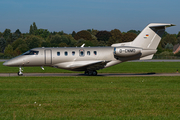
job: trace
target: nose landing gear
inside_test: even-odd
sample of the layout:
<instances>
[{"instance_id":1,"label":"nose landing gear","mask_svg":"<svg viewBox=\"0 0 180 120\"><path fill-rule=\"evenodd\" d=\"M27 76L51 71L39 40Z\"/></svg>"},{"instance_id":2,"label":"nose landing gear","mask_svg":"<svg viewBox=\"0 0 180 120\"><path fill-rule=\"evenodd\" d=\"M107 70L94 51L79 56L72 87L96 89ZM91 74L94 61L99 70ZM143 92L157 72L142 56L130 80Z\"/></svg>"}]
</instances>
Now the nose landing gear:
<instances>
[{"instance_id":1,"label":"nose landing gear","mask_svg":"<svg viewBox=\"0 0 180 120\"><path fill-rule=\"evenodd\" d=\"M88 70L90 71L85 71L85 73L83 74L91 76L96 76L97 75L97 71L95 70L90 70L92 71Z\"/></svg>"},{"instance_id":2,"label":"nose landing gear","mask_svg":"<svg viewBox=\"0 0 180 120\"><path fill-rule=\"evenodd\" d=\"M18 74L17 72L18 76L23 76L22 70L23 71L21 67L19 67L19 71Z\"/></svg>"}]
</instances>

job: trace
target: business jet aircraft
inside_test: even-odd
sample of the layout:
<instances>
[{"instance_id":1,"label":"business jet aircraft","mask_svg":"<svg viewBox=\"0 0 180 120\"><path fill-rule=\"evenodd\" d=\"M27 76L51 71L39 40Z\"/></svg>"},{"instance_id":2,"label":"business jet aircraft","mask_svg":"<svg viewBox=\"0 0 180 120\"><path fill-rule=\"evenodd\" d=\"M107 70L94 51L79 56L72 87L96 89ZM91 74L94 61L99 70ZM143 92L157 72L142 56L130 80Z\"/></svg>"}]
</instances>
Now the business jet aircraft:
<instances>
[{"instance_id":1,"label":"business jet aircraft","mask_svg":"<svg viewBox=\"0 0 180 120\"><path fill-rule=\"evenodd\" d=\"M21 67L32 66L41 66L44 70L43 66L48 66L75 71L85 71L85 74L90 75L97 75L97 70L109 67L126 61L135 60L139 60L152 59L153 56L156 52L157 47L166 28L172 26L176 26L172 24L156 23L152 23L148 25L147 25L141 33L131 42L120 43L114 44L109 47L84 47L84 44L80 47L71 47L49 48L35 48L28 51L21 55L9 60L2 64L6 66L19 67L19 70L18 75L23 75Z\"/></svg>"}]
</instances>

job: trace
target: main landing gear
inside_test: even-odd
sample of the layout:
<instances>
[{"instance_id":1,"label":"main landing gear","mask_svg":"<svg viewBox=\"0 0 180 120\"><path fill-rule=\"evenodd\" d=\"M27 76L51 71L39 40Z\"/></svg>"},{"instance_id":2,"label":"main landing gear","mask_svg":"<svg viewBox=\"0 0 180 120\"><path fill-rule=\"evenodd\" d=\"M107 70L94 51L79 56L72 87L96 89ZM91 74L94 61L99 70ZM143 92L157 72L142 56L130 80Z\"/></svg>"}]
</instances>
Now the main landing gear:
<instances>
[{"instance_id":1,"label":"main landing gear","mask_svg":"<svg viewBox=\"0 0 180 120\"><path fill-rule=\"evenodd\" d=\"M22 70L23 71L21 67L19 67L19 71L18 74L17 72L18 76L23 76Z\"/></svg>"},{"instance_id":2,"label":"main landing gear","mask_svg":"<svg viewBox=\"0 0 180 120\"><path fill-rule=\"evenodd\" d=\"M91 76L96 76L97 75L97 71L96 70L93 70L89 71L85 71L85 73L83 74Z\"/></svg>"}]
</instances>

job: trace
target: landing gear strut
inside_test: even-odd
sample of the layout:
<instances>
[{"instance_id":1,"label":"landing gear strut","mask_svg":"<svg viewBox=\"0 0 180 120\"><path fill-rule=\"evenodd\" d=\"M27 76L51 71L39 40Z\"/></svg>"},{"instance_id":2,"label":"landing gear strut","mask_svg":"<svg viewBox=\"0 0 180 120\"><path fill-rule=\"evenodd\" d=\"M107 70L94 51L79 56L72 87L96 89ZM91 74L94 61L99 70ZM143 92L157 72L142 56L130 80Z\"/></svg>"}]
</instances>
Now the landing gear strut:
<instances>
[{"instance_id":1,"label":"landing gear strut","mask_svg":"<svg viewBox=\"0 0 180 120\"><path fill-rule=\"evenodd\" d=\"M97 71L95 70L90 70L92 71L88 70L89 71L86 70L84 74L87 75L92 76L96 76L97 75Z\"/></svg>"},{"instance_id":2,"label":"landing gear strut","mask_svg":"<svg viewBox=\"0 0 180 120\"><path fill-rule=\"evenodd\" d=\"M18 76L22 76L23 75L22 71L23 71L21 67L19 67L19 71L18 74L17 72Z\"/></svg>"}]
</instances>

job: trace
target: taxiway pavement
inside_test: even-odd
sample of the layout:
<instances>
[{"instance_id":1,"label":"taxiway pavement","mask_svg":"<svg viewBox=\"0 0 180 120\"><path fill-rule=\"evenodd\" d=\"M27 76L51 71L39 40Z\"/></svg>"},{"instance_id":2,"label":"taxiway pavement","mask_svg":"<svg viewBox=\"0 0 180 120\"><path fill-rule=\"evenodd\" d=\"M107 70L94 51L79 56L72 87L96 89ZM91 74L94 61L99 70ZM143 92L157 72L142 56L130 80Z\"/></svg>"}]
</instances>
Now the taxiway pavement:
<instances>
[{"instance_id":1,"label":"taxiway pavement","mask_svg":"<svg viewBox=\"0 0 180 120\"><path fill-rule=\"evenodd\" d=\"M180 59L152 59L148 60L139 60L127 61L130 62L180 62ZM10 59L0 59L0 62L4 62Z\"/></svg>"},{"instance_id":2,"label":"taxiway pavement","mask_svg":"<svg viewBox=\"0 0 180 120\"><path fill-rule=\"evenodd\" d=\"M143 76L180 76L180 73L98 73L97 77L98 76L104 76L115 77L113 76L120 77L128 77ZM67 76L65 77L72 76L87 76L89 75L85 75L80 73L24 73L23 76L28 76L43 77L48 77L46 76L54 77L52 76L56 77L61 76L59 77ZM0 73L0 76L8 77L9 75L9 77L14 76L18 76L17 73Z\"/></svg>"}]
</instances>

